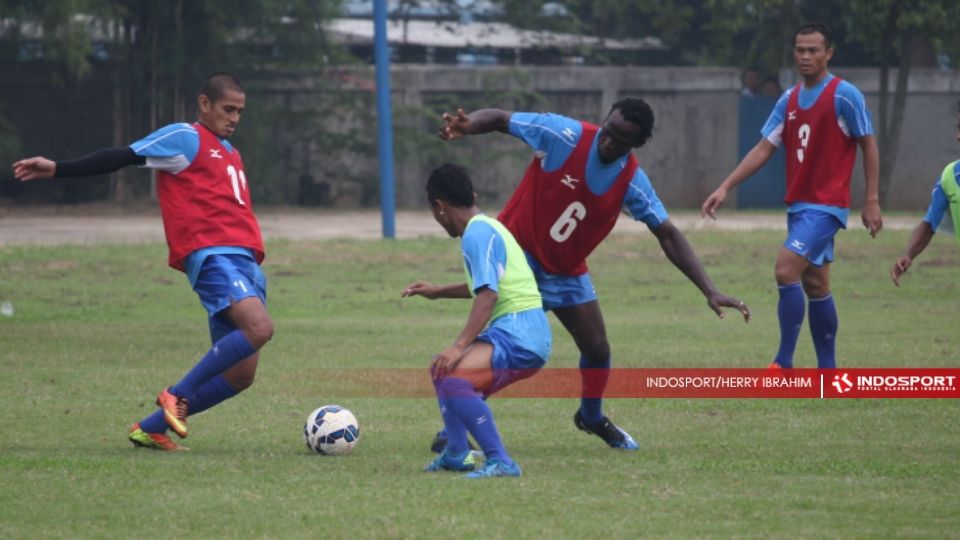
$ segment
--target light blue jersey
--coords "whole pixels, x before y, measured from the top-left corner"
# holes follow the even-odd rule
[[[163,127],[129,145],[136,155],[146,158],[145,167],[164,171],[176,175],[190,166],[199,151],[200,137],[194,125],[186,123],[175,123]],[[196,287],[200,271],[207,256],[215,254],[227,255],[234,254],[253,256],[251,250],[239,247],[217,246],[198,250],[190,254],[184,261],[185,272],[192,287]],[[217,138],[228,152],[234,151],[228,140]]]
[[[578,121],[558,114],[517,112],[511,115],[509,127],[510,134],[522,140],[532,148],[540,160],[544,171],[551,172],[560,168],[566,161],[580,140],[583,125]],[[637,168],[623,202],[633,218],[655,228],[668,219],[668,213],[656,193],[647,175],[641,168]],[[603,194],[611,187],[627,162],[627,155],[610,164],[602,164],[596,147],[602,128],[597,133],[589,152],[586,170],[586,183],[592,193]]]
[[[863,94],[852,84],[844,80],[837,86],[834,102],[838,125],[844,134],[858,139],[874,134],[871,116],[866,106]],[[796,87],[790,87],[779,99],[761,131],[762,136],[773,145],[779,147],[782,143],[782,134],[786,112],[786,108],[792,93]],[[804,110],[810,109],[835,75],[829,74],[822,81],[812,88],[806,88],[801,83],[798,98],[798,106]],[[837,217],[845,228],[850,209],[809,203],[792,203],[788,209],[790,213],[810,209],[826,212]]]
[[[499,292],[499,284],[507,265],[507,250],[504,240],[494,227],[483,221],[475,219],[469,222],[462,236],[461,243],[462,254],[466,270],[470,275],[474,293],[484,288]],[[537,308],[507,314],[492,321],[484,333],[505,334],[509,336],[507,345],[502,352],[508,354],[510,347],[517,347],[533,353],[543,361],[548,358],[551,346],[551,334],[543,309]],[[536,367],[527,365],[517,366],[493,366],[498,369],[510,367]],[[524,355],[510,354],[511,357],[521,357]]]
[[[941,185],[941,180],[938,178],[931,194],[931,201],[923,220],[930,224],[932,230],[936,232],[941,224],[942,220],[949,210],[949,201]],[[954,181],[960,186],[960,160],[954,164]],[[955,223],[954,227],[960,226]]]

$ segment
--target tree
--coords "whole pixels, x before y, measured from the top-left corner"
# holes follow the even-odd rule
[[[881,206],[885,203],[899,146],[910,72],[915,65],[935,65],[933,54],[935,48],[955,53],[960,52],[960,41],[954,29],[954,21],[960,19],[960,4],[954,0],[851,0],[847,5],[845,21],[851,30],[852,38],[862,44],[880,64],[880,88],[877,129],[880,157],[880,171],[879,194]],[[898,66],[891,104],[890,69],[894,64]],[[931,36],[937,36],[935,43]]]

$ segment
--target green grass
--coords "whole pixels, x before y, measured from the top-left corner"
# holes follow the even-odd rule
[[[959,538],[960,435],[957,402],[945,400],[608,400],[607,412],[642,443],[639,453],[614,452],[572,427],[576,399],[495,399],[491,402],[505,441],[525,471],[522,479],[477,482],[419,472],[431,458],[426,448],[440,421],[433,400],[339,396],[337,381],[322,378],[325,368],[420,368],[459,332],[470,303],[399,298],[402,287],[417,278],[451,282],[462,277],[456,242],[445,238],[404,241],[273,242],[268,247],[269,303],[278,331],[264,351],[257,383],[245,394],[191,420],[190,453],[173,455],[132,449],[125,440],[127,426],[152,410],[152,398],[162,385],[174,382],[208,348],[205,315],[183,276],[165,267],[162,245],[112,245],[0,248],[0,299],[14,303],[15,317],[0,317],[0,538],[53,538],[182,535],[198,538],[409,538],[413,537],[520,538],[633,537],[700,538]],[[781,232],[707,233],[689,235],[715,282],[750,305],[755,319],[747,326],[733,315],[718,321],[695,289],[664,258],[651,235],[613,235],[590,261],[618,367],[762,367],[768,363],[778,339],[772,266]],[[909,233],[885,232],[875,241],[859,230],[841,233],[832,277],[840,313],[839,358],[843,366],[957,366],[958,253],[951,239],[939,235],[896,290],[886,275]],[[332,459],[308,454],[302,443],[301,423],[313,408],[331,401],[350,407],[361,421],[363,438],[353,455]],[[575,367],[578,354],[555,320],[554,367]],[[806,329],[797,352],[797,366],[816,365]]]

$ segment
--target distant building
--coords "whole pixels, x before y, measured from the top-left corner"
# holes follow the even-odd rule
[[[525,30],[500,22],[462,22],[458,20],[434,20],[411,19],[407,20],[388,20],[387,35],[393,61],[402,63],[483,64],[647,64],[663,64],[672,59],[670,51],[659,38],[627,39],[603,39],[598,37],[554,32]],[[331,39],[361,58],[372,58],[374,34],[372,21],[364,18],[343,18],[329,21],[324,27]]]

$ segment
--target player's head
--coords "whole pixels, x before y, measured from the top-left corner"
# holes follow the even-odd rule
[[[829,27],[824,23],[807,23],[798,28],[794,36],[794,59],[801,76],[808,78],[816,78],[826,71],[828,62],[833,55],[832,40],[832,34]]]
[[[448,163],[440,166],[433,170],[428,179],[426,187],[427,199],[431,206],[435,220],[446,230],[451,237],[456,237],[462,234],[462,224],[457,224],[456,215],[474,208],[476,204],[476,195],[468,173],[464,167],[454,164]]]
[[[199,121],[220,138],[228,138],[234,133],[245,107],[245,92],[237,78],[231,74],[223,72],[217,72],[208,77],[202,87],[198,98],[199,116]]]
[[[644,100],[637,98],[626,98],[613,104],[602,126],[598,142],[598,152],[603,163],[609,163],[622,157],[635,148],[643,147],[651,136],[654,123],[654,115],[652,109]]]

